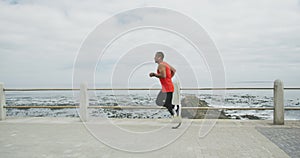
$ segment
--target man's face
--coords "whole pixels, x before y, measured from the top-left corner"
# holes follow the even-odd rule
[[[155,55],[154,59],[155,63],[159,63],[158,62],[160,58],[158,55]]]

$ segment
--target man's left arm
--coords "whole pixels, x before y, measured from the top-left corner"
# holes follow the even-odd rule
[[[172,78],[175,74],[176,72],[176,69],[173,67],[169,65],[170,66],[171,74]]]

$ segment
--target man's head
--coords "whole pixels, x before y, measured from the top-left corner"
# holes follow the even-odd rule
[[[154,56],[155,63],[159,63],[163,61],[164,56],[163,52],[156,52],[155,57]]]

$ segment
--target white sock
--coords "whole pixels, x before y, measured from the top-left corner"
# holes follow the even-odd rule
[[[172,109],[177,110],[177,105],[174,105],[174,108]]]

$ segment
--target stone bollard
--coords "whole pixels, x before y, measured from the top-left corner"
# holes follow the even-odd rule
[[[274,116],[273,121],[274,125],[283,125],[284,123],[284,89],[283,82],[280,80],[276,80],[274,83]]]
[[[87,88],[87,84],[86,83],[82,83],[80,86],[80,105],[79,110],[80,118],[82,122],[86,122],[88,119],[88,112],[89,100]]]
[[[176,80],[174,83],[174,90],[172,102],[173,105],[178,105],[180,106],[179,115],[180,117],[181,115],[181,105],[180,90],[180,85],[179,81]]]
[[[6,109],[4,108],[6,100],[5,102],[4,85],[3,83],[0,83],[0,120],[5,120],[6,118]]]

